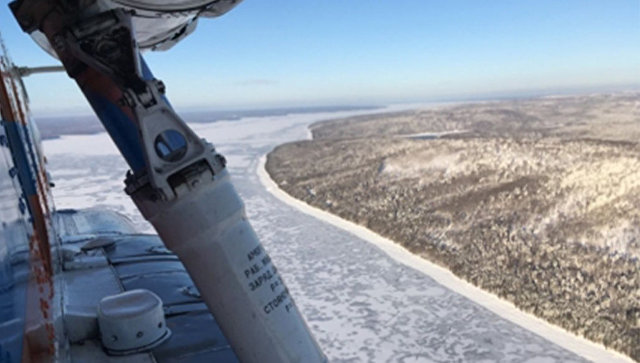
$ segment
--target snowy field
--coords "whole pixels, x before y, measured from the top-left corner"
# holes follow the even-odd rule
[[[459,282],[443,285],[432,278],[433,274],[405,254],[383,246],[349,225],[339,227],[315,216],[303,213],[291,203],[286,203],[269,192],[258,175],[262,156],[278,144],[310,137],[306,126],[318,120],[351,116],[358,112],[318,113],[256,118],[193,125],[195,131],[212,142],[226,157],[235,184],[246,203],[247,212],[255,229],[281,272],[321,346],[331,361],[413,362],[500,361],[534,362],[627,361],[624,357],[534,319],[522,318],[523,314],[497,303],[495,308],[487,305],[483,294],[474,295],[476,290],[461,291]],[[123,191],[123,181],[127,166],[105,133],[94,135],[67,136],[43,142],[55,186],[54,193],[57,208],[103,207],[127,214],[141,231],[152,232]]]

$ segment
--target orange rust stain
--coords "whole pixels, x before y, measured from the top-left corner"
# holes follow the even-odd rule
[[[30,240],[30,260],[31,274],[27,286],[27,293],[24,335],[25,337],[25,342],[23,350],[23,356],[28,356],[30,361],[34,361],[50,360],[55,354],[55,328],[53,324],[53,312],[52,308],[53,298],[53,280],[52,276],[45,267],[43,255],[38,253],[40,244],[37,235],[33,235]],[[39,333],[40,331],[47,332],[44,335]]]
[[[54,294],[53,273],[47,224],[49,214],[46,200],[45,189],[42,184],[42,172],[38,169],[36,177],[38,184],[37,195],[28,196],[28,202],[33,213],[33,234],[29,241],[29,255],[30,273],[27,284],[26,291],[23,355],[23,361],[49,361],[56,354],[55,333],[55,327],[53,323],[53,311],[52,307]],[[28,108],[23,101],[21,91],[15,79],[15,75],[7,70],[10,65],[1,48],[0,53],[0,115],[5,122],[16,122],[26,124]],[[45,332],[44,336],[39,332]]]

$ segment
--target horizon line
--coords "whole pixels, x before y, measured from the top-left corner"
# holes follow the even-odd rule
[[[225,107],[209,105],[173,106],[178,113],[207,112],[233,113],[290,111],[329,108],[349,108],[354,109],[383,108],[394,105],[427,103],[460,102],[493,101],[523,99],[530,99],[553,96],[591,95],[633,92],[640,92],[640,83],[635,84],[616,85],[589,87],[577,89],[573,88],[565,88],[549,90],[545,89],[518,90],[490,92],[484,94],[444,95],[428,97],[405,98],[401,100],[396,100],[365,102],[310,102],[286,103],[276,105]],[[96,115],[92,112],[80,108],[68,110],[46,111],[30,110],[33,118],[87,117]]]

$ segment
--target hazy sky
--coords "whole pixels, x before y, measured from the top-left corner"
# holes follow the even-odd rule
[[[169,97],[177,108],[204,107],[223,109],[308,105],[352,104],[373,104],[480,96],[502,96],[527,93],[638,88],[640,84],[640,0],[634,0],[534,0],[489,1],[471,0],[246,0],[233,11],[219,19],[202,19],[196,32],[168,52],[147,54],[147,59],[155,74],[167,84]],[[90,112],[74,83],[63,74],[32,76],[26,82],[36,116],[53,112]],[[30,66],[51,64],[55,61],[39,49],[18,27],[5,5],[0,11],[0,29],[16,64]]]

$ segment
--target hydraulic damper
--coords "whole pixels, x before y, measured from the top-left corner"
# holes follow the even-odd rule
[[[208,143],[196,135],[174,111],[164,96],[164,84],[154,78],[140,55],[131,25],[131,14],[120,9],[84,8],[70,1],[22,0],[10,4],[15,16],[26,32],[39,31],[45,36],[70,76],[74,78],[131,168],[126,179],[126,190],[146,219],[150,221],[168,248],[178,255],[239,358],[246,362],[317,362],[326,360],[305,323],[276,268],[259,241],[247,219],[242,202],[230,181],[223,157]]]

